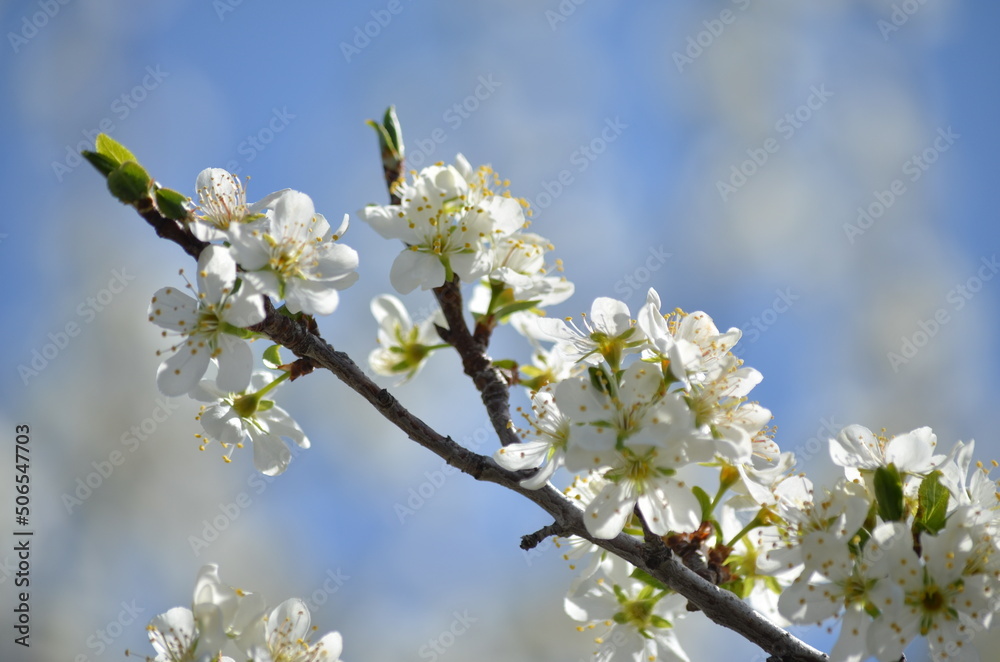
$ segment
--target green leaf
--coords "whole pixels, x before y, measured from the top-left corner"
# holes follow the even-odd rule
[[[702,520],[703,522],[707,517],[711,515],[712,507],[712,499],[705,490],[698,486],[692,486],[692,492],[701,506]]]
[[[673,628],[672,622],[668,620],[653,613],[650,617],[650,623],[655,627],[663,629]]]
[[[95,148],[98,153],[111,159],[119,165],[123,164],[130,161],[138,164],[138,159],[125,147],[120,143],[116,141],[106,134],[102,133],[97,136],[95,143]]]
[[[609,386],[607,374],[599,367],[595,366],[588,367],[588,372],[591,384],[599,391],[603,393],[608,393],[610,385]]]
[[[734,593],[738,597],[742,599],[746,598],[751,594],[754,587],[754,581],[753,577],[740,577],[742,578],[725,583],[719,587]]]
[[[515,360],[509,359],[502,359],[493,361],[493,366],[499,368],[509,370],[515,370],[518,368],[518,364]]]
[[[95,152],[84,150],[81,153],[84,158],[104,176],[106,177],[119,166],[118,162],[108,156]]]
[[[921,483],[918,492],[918,508],[915,520],[915,524],[919,530],[925,531],[935,536],[945,526],[947,509],[950,496],[949,490],[940,483],[941,471],[934,471],[926,476]]]
[[[297,321],[301,319],[303,315],[301,312],[297,313],[293,313],[289,311],[286,304],[283,304],[276,312],[284,316]]]
[[[240,327],[224,322],[220,322],[220,330],[225,333],[239,337],[239,338],[249,340],[261,337],[261,334],[256,333],[248,328]]]
[[[404,147],[401,126],[394,106],[389,106],[386,111],[383,117],[382,127],[387,140],[387,146],[391,148],[399,161],[404,155]]]
[[[124,163],[108,175],[108,187],[112,194],[122,202],[126,204],[132,205],[149,196],[151,181],[149,174],[137,163],[132,160]]]
[[[895,465],[891,463],[887,466],[879,467],[875,470],[874,481],[874,489],[879,516],[885,521],[899,521],[903,519],[904,509],[902,479]]]
[[[640,569],[636,568],[631,574],[630,576],[642,582],[648,586],[661,590],[669,590],[669,587],[653,577],[648,573]]]
[[[157,209],[165,217],[175,220],[187,220],[189,213],[187,204],[189,199],[179,192],[174,190],[160,188],[155,191],[155,201]]]
[[[401,128],[393,106],[390,106],[386,111],[381,124],[367,119],[366,124],[376,130],[379,138],[379,144],[384,167],[394,170],[403,159],[404,151]]]
[[[282,363],[280,356],[280,349],[281,345],[275,344],[266,349],[263,354],[263,362],[265,366],[271,369],[277,369]]]

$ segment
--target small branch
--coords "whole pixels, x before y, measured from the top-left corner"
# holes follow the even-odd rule
[[[502,445],[506,446],[520,442],[510,415],[509,390],[507,382],[486,352],[489,334],[477,337],[471,333],[465,320],[462,297],[457,276],[452,280],[433,290],[448,324],[448,330],[442,338],[453,346],[461,357],[464,373],[471,378],[480,394],[488,415]]]
[[[209,244],[198,239],[191,233],[186,224],[162,216],[155,207],[152,198],[148,196],[136,203],[135,207],[140,216],[150,225],[154,228],[158,236],[178,244],[185,252],[197,261],[202,250]]]
[[[568,534],[563,525],[558,522],[554,522],[531,534],[522,536],[520,548],[527,551],[534,548],[544,540],[551,536],[561,537]]]

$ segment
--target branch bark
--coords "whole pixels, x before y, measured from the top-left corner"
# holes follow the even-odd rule
[[[730,592],[722,590],[685,567],[661,541],[641,540],[623,533],[610,540],[596,539],[587,532],[581,508],[550,485],[534,491],[520,487],[521,474],[503,469],[489,457],[477,454],[436,431],[408,410],[389,392],[372,381],[346,353],[337,350],[302,323],[277,313],[269,300],[265,297],[266,320],[249,328],[270,338],[313,366],[327,369],[368,402],[412,440],[439,456],[450,465],[478,480],[500,485],[523,496],[545,510],[555,520],[552,525],[521,540],[536,545],[547,535],[577,535],[622,558],[648,573],[685,597],[716,623],[735,631],[782,662],[828,662],[828,657],[768,620]],[[506,382],[486,353],[486,343],[470,332],[462,314],[461,294],[455,281],[434,290],[449,322],[448,339],[460,354],[464,368],[478,389],[502,444],[518,442],[509,414],[509,391]],[[196,259],[204,245],[176,222],[159,215],[151,201],[140,201],[135,208],[160,236],[175,242]]]
[[[731,593],[715,586],[684,566],[661,542],[658,546],[623,533],[610,541],[591,537],[583,523],[583,510],[550,485],[538,490],[529,490],[520,486],[520,477],[515,473],[503,469],[490,458],[473,452],[437,432],[405,408],[393,395],[370,380],[345,353],[336,351],[324,341],[306,332],[297,322],[279,315],[270,315],[266,320],[254,328],[299,356],[307,357],[319,366],[329,370],[371,404],[411,439],[439,456],[449,464],[478,480],[495,483],[520,494],[538,505],[550,515],[563,535],[576,535],[586,539],[642,569],[683,595],[714,621],[737,632],[769,653],[787,662],[820,662],[828,660],[827,656],[773,624]]]
[[[487,353],[489,333],[471,333],[466,323],[461,294],[457,277],[439,287],[433,289],[449,327],[438,331],[442,339],[452,345],[460,356],[465,374],[471,378],[480,394],[492,425],[502,445],[507,446],[519,442],[510,414],[508,385],[500,371],[494,367]]]

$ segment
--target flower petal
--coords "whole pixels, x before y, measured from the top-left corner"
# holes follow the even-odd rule
[[[176,352],[159,366],[156,378],[157,385],[161,393],[168,396],[177,396],[186,394],[194,388],[204,375],[209,363],[210,351],[207,346],[189,340],[178,347]]]
[[[166,287],[157,291],[152,298],[148,311],[150,321],[166,329],[187,334],[197,325],[197,301],[193,298],[173,287]]]
[[[199,290],[207,302],[220,302],[225,295],[232,291],[236,276],[236,263],[227,248],[215,245],[210,245],[202,250],[198,262],[198,276]]]
[[[418,285],[424,290],[443,285],[445,280],[445,270],[439,258],[436,256],[405,249],[396,258],[391,268],[390,275],[390,282],[399,293],[406,294],[414,290]]]
[[[235,393],[241,392],[246,389],[249,384],[253,366],[253,359],[251,350],[245,341],[232,335],[220,334],[218,340],[220,352],[217,357],[219,368],[217,379],[217,386],[224,391]]]

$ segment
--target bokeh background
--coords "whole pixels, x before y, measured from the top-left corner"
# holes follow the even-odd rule
[[[780,445],[801,452],[803,468],[820,476],[831,473],[824,439],[852,421],[898,433],[930,424],[944,447],[974,437],[981,459],[998,453],[1000,369],[994,337],[1000,311],[996,201],[998,7],[988,2],[858,0],[610,3],[597,0],[486,2],[387,0],[277,3],[237,0],[155,2],[35,0],[0,4],[3,44],[0,160],[8,209],[0,226],[0,272],[6,285],[0,401],[3,434],[0,659],[122,661],[127,647],[148,655],[144,625],[155,614],[189,602],[198,567],[215,560],[227,582],[263,593],[273,605],[292,595],[310,599],[318,629],[343,632],[346,660],[437,659],[429,642],[449,643],[444,659],[587,660],[592,644],[562,612],[562,595],[573,575],[550,545],[529,556],[518,549],[518,537],[548,523],[541,511],[512,494],[453,474],[440,481],[441,461],[408,441],[329,375],[317,374],[284,388],[280,398],[314,441],[278,480],[264,480],[253,471],[249,448],[224,465],[217,449],[198,453],[194,401],[159,397],[153,382],[162,340],[145,318],[149,296],[194,266],[176,246],[160,241],[134,213],[111,198],[98,174],[74,155],[102,129],[129,146],[162,184],[192,194],[197,172],[214,165],[248,175],[251,200],[286,186],[307,192],[330,219],[385,198],[374,134],[363,122],[396,104],[413,166],[464,154],[475,164],[490,162],[535,209],[533,230],[552,239],[578,294],[552,314],[576,315],[601,295],[621,297],[636,311],[653,285],[669,307],[707,310],[721,327],[743,327],[742,357],[766,376],[753,395],[774,412]],[[441,431],[488,454],[496,447],[477,399],[454,357],[442,353],[416,381],[394,391],[407,406]],[[320,325],[325,336],[362,364],[376,337],[367,301],[388,289],[388,266],[398,250],[358,221],[343,240],[361,253],[360,280]],[[12,644],[13,428],[26,422],[32,429],[31,649]],[[694,659],[754,659],[757,650],[693,614],[680,628]],[[525,347],[504,328],[494,355],[524,359]],[[440,483],[412,515],[399,510],[425,482]],[[828,650],[832,635],[821,627],[795,631]],[[455,639],[443,635],[459,617],[476,621]],[[418,292],[406,301],[415,310],[431,300]],[[71,322],[79,332],[55,347]],[[920,642],[910,659],[926,659]]]

